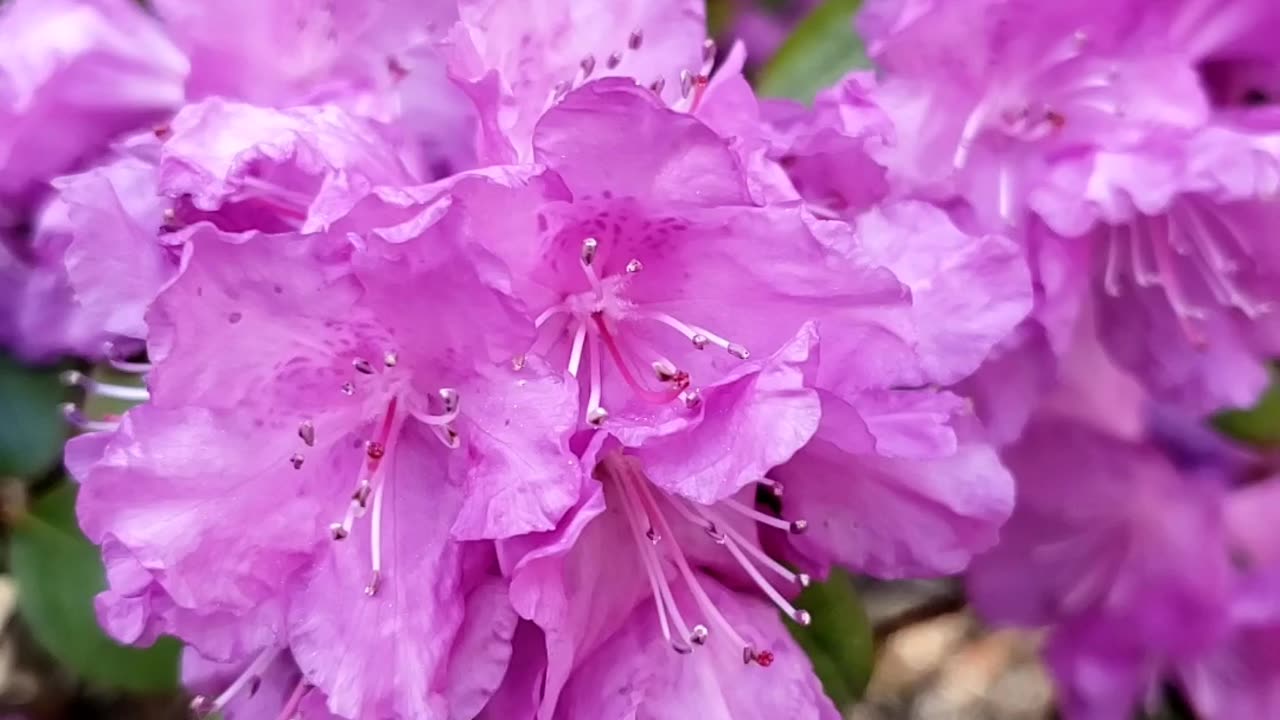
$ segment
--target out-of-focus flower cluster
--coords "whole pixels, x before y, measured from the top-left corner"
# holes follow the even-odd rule
[[[10,0],[0,15],[0,343],[33,360],[75,354],[144,378],[146,387],[70,375],[88,393],[138,403],[120,418],[68,414],[85,431],[66,447],[84,531],[101,548],[110,588],[96,599],[100,624],[123,643],[179,636],[196,713],[229,718],[839,718],[786,625],[820,621],[795,603],[799,591],[837,566],[884,579],[967,573],[974,603],[992,621],[1051,627],[1047,649],[1069,718],[1123,718],[1166,682],[1177,683],[1205,718],[1280,717],[1280,487],[1273,458],[1232,445],[1205,428],[1209,413],[1254,402],[1277,352],[1280,206],[1280,7],[1269,0],[1045,3],[1031,0],[868,0],[857,21],[878,71],[853,73],[808,106],[758,98],[743,74],[747,50],[707,39],[703,0],[154,0]]]

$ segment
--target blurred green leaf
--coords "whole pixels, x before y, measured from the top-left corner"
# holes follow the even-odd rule
[[[1221,412],[1214,417],[1212,422],[1219,431],[1237,440],[1256,445],[1268,447],[1280,446],[1280,373],[1273,366],[1272,371],[1272,385],[1253,408]]]
[[[65,392],[59,381],[57,369],[34,369],[26,367],[5,356],[0,356],[0,475],[23,477],[38,476],[51,468],[58,461],[67,433],[67,425],[61,414],[59,407]]]
[[[810,103],[820,90],[833,84],[852,69],[870,67],[862,40],[854,33],[853,16],[862,0],[826,0],[798,24],[793,32],[757,76],[756,88],[762,95],[790,98]]]
[[[87,680],[108,687],[140,691],[162,691],[177,688],[179,643],[167,637],[148,649],[122,647],[110,639],[98,628],[92,598],[106,586],[98,550],[79,533],[75,517],[76,485],[65,484],[36,502],[29,513],[14,522],[9,549],[10,567],[18,584],[20,612],[37,640],[60,661]]]
[[[814,584],[800,594],[797,603],[811,614],[813,621],[808,627],[788,624],[796,640],[809,656],[828,696],[842,709],[847,709],[861,698],[869,681],[874,663],[874,644],[873,631],[860,598],[849,576],[836,570],[826,582]]]

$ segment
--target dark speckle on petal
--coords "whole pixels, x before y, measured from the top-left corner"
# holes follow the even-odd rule
[[[243,318],[243,314],[239,311],[235,311],[229,314],[228,319],[229,323],[236,324],[240,322]]]

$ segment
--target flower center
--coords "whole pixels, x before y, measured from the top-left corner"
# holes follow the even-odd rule
[[[620,274],[600,276],[598,264],[599,241],[588,237],[582,244],[578,262],[590,285],[587,291],[568,295],[563,301],[543,311],[535,321],[539,336],[531,352],[543,354],[553,350],[560,342],[571,338],[567,370],[576,378],[580,377],[584,355],[588,363],[586,421],[597,428],[607,420],[609,413],[602,404],[605,366],[613,367],[635,397],[654,405],[679,400],[692,410],[701,402],[700,390],[691,386],[691,375],[648,344],[635,332],[627,332],[636,323],[656,323],[682,335],[699,351],[712,345],[743,361],[750,356],[748,349],[705,328],[684,322],[668,313],[645,308],[626,297],[626,288],[631,278],[645,269],[640,259],[631,259]],[[515,360],[517,369],[524,364],[523,355]]]
[[[793,572],[770,556],[728,520],[733,517],[796,534],[802,533],[808,528],[805,520],[790,521],[764,513],[732,499],[723,500],[713,506],[705,506],[656,490],[634,458],[615,453],[601,461],[596,475],[605,485],[608,496],[625,517],[631,530],[638,554],[646,572],[664,640],[678,653],[686,654],[707,643],[713,630],[741,650],[744,663],[768,666],[774,661],[772,651],[758,648],[735,629],[705,591],[678,541],[667,513],[672,512],[720,545],[766,596],[791,619],[804,626],[811,622],[810,613],[796,607],[768,580],[767,573],[794,587],[807,587],[811,579],[806,574]],[[684,581],[704,622],[690,625],[676,601],[667,573],[666,561],[673,564],[679,578]],[[781,484],[763,479],[761,483],[780,496]]]
[[[358,519],[370,515],[370,579],[364,589],[366,596],[374,597],[381,587],[383,566],[381,545],[384,492],[387,483],[382,461],[393,450],[403,431],[403,424],[411,418],[428,427],[439,441],[449,449],[460,447],[460,437],[453,426],[460,410],[460,396],[453,388],[442,388],[430,397],[422,398],[404,389],[405,385],[386,378],[371,391],[388,395],[385,406],[376,416],[373,423],[374,433],[357,446],[365,453],[342,521],[330,523],[330,535],[336,541],[344,540],[351,534]],[[340,387],[342,394],[353,395],[359,390],[358,382],[362,377],[380,374],[372,362],[357,357],[351,362],[357,376]],[[303,420],[298,427],[298,437],[306,447],[315,447],[317,432],[316,425],[310,420]],[[383,373],[393,372],[398,362],[397,353],[387,352],[383,359]],[[301,451],[293,454],[289,460],[295,469],[302,469],[306,457]]]

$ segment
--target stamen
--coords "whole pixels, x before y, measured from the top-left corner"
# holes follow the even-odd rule
[[[680,393],[679,398],[688,410],[693,410],[700,406],[702,400],[700,388],[694,388]]]
[[[299,436],[308,447],[314,447],[315,443],[315,426],[310,420],[306,420],[299,424],[298,432]]]
[[[115,430],[119,425],[118,421],[104,420],[91,420],[73,403],[64,403],[61,407],[61,411],[65,419],[72,425],[82,431],[90,432]]]
[[[675,399],[684,388],[677,387],[665,392],[657,392],[649,389],[641,384],[624,356],[614,335],[609,329],[601,313],[596,313],[591,316],[599,333],[600,343],[593,346],[598,348],[599,344],[603,344],[610,354],[628,386],[639,396],[646,401],[656,404],[664,404]]]
[[[459,409],[460,397],[457,391],[452,388],[441,388],[437,393],[443,404],[445,413],[456,415]]]
[[[681,88],[681,92],[682,98],[688,98],[689,95],[693,87],[693,75],[686,69],[682,69],[680,74]]]
[[[152,367],[150,363],[144,362],[134,362],[128,361],[126,357],[115,342],[108,341],[104,345],[104,354],[108,363],[115,369],[125,373],[138,374],[143,374],[149,372]]]
[[[300,680],[286,702],[276,720],[297,720],[297,714],[302,700],[310,690],[312,686],[308,684],[305,680]]]
[[[621,62],[622,56],[620,52],[615,52],[610,54],[606,60],[606,67],[611,70],[616,69]]]
[[[600,404],[603,383],[602,378],[602,354],[600,350],[600,339],[593,333],[589,338],[590,346],[589,350],[590,374],[589,396],[587,402],[587,422],[597,428],[607,419],[608,413]]]
[[[632,50],[637,50],[641,48],[643,40],[643,33],[642,29],[638,28],[632,31],[628,39],[628,47]]]
[[[244,671],[219,695],[211,701],[206,696],[198,695],[191,702],[191,710],[202,718],[221,711],[244,690],[254,684],[261,682],[261,676],[280,652],[280,648],[269,648],[258,655]]]
[[[383,359],[384,365],[389,368],[395,367],[398,363],[398,355],[395,351],[390,351],[385,353]]]
[[[376,596],[381,584],[381,562],[382,512],[385,483],[380,483],[374,495],[372,516],[370,532],[371,564],[372,569],[370,581],[363,591],[369,597]]]
[[[704,613],[733,643],[747,649],[752,648],[733,628],[701,586],[688,561],[675,540],[675,536],[666,520],[665,516],[659,509],[644,477],[636,477],[633,484],[650,511],[650,517],[657,521],[659,531],[671,538],[672,557],[689,590]]]
[[[731,342],[724,338],[701,327],[689,325],[664,312],[649,311],[651,312],[636,312],[637,316],[659,322],[675,330],[690,340],[697,349],[703,349],[709,344],[713,344],[724,349],[732,356],[744,360],[750,357],[749,351],[742,345]]]
[[[710,522],[719,522],[719,526],[724,528],[724,532],[739,548],[743,549],[757,561],[786,581],[806,588],[810,581],[809,575],[801,573],[794,573],[775,559],[733,527],[731,523],[721,521],[710,508],[694,507]]]
[[[781,529],[794,534],[802,534],[807,530],[808,524],[805,520],[788,521],[777,517],[766,514],[730,498],[720,501],[722,505],[759,523]]]
[[[150,396],[146,388],[115,384],[96,381],[76,370],[69,370],[61,373],[60,380],[65,386],[81,388],[85,391],[102,397],[122,400],[130,402],[146,402]]]
[[[570,355],[568,370],[571,375],[576,378],[578,374],[585,341],[587,332],[587,327],[585,322],[580,322],[575,333]]]
[[[710,68],[710,64],[713,63],[716,55],[716,44],[713,39],[707,38],[703,43],[702,54],[702,58],[704,65],[704,75]]]
[[[582,71],[582,75],[584,80],[590,77],[595,67],[596,61],[593,55],[589,54],[582,58],[579,64]]]
[[[670,626],[673,620],[678,632],[693,641],[696,632],[690,632],[680,614],[669,585],[652,548],[652,543],[646,544],[642,535],[639,515],[645,515],[651,527],[643,534],[652,541],[652,536],[656,534],[652,526],[652,521],[644,511],[641,501],[633,495],[634,490],[630,487],[628,478],[621,471],[615,478],[623,513],[626,517],[647,574],[664,639],[679,653],[687,654],[692,648],[673,639]],[[702,630],[700,644],[705,643],[706,629],[699,625]],[[668,620],[668,610],[671,614],[671,621]]]

